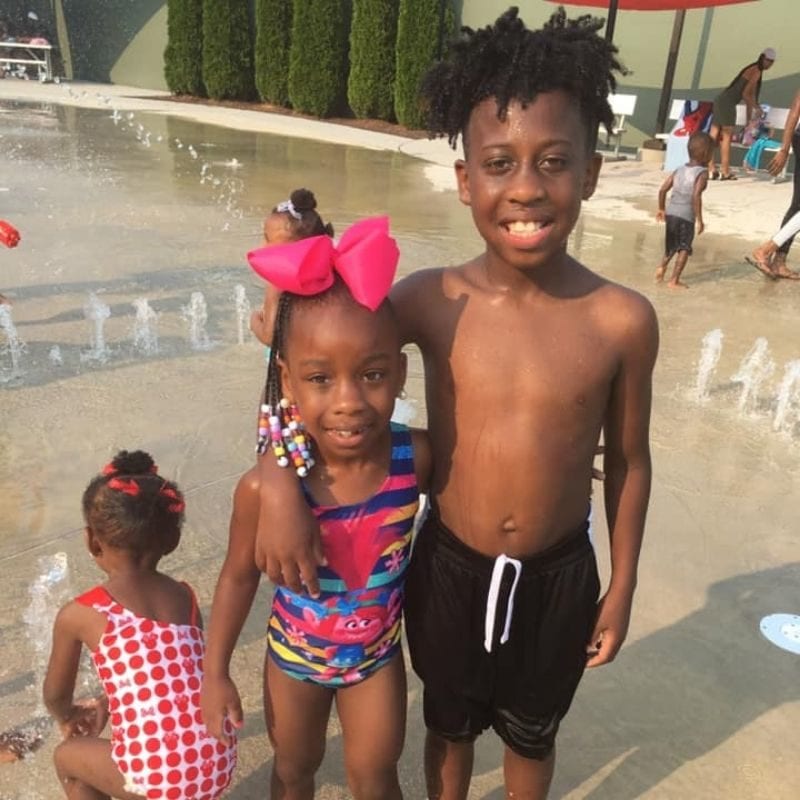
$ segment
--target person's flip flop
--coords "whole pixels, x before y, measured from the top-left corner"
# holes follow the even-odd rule
[[[719,179],[721,181],[734,181],[738,180],[737,176],[731,173],[730,173],[726,175],[721,175]]]
[[[778,280],[778,275],[770,270],[768,266],[762,262],[760,262],[750,256],[745,255],[744,260],[763,274],[773,280]]]
[[[795,280],[800,280],[800,273],[795,271],[787,269],[784,271],[780,271],[773,273],[776,277],[780,279]]]

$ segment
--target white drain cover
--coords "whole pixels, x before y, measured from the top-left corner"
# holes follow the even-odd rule
[[[800,655],[800,616],[793,614],[773,614],[763,617],[760,623],[760,629],[763,635],[772,643],[782,649]]]

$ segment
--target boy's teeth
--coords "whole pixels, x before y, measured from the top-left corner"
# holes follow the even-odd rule
[[[508,224],[509,231],[513,233],[524,234],[532,234],[538,231],[542,227],[541,223],[531,222],[516,221]]]

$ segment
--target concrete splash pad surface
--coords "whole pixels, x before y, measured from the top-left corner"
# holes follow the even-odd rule
[[[45,627],[30,622],[31,591],[56,553],[67,553],[68,577],[57,591],[67,597],[101,579],[83,550],[79,502],[83,485],[117,447],[141,446],[153,452],[163,472],[175,478],[187,493],[188,517],[181,548],[164,562],[165,569],[194,583],[206,615],[226,542],[231,488],[252,460],[252,413],[264,374],[257,344],[237,345],[234,287],[242,284],[253,306],[261,290],[244,265],[245,251],[259,243],[262,214],[296,185],[310,186],[338,231],[362,215],[388,212],[402,249],[401,273],[428,264],[456,263],[480,248],[470,219],[451,191],[438,191],[425,177],[430,165],[397,153],[233,130],[112,104],[95,111],[39,103],[31,85],[31,103],[0,102],[0,216],[17,224],[24,237],[19,249],[2,253],[2,291],[13,299],[13,320],[22,341],[21,375],[0,385],[0,535],[2,646],[0,730],[37,719]],[[609,165],[605,183],[575,231],[572,251],[588,265],[651,296],[659,312],[663,343],[657,371],[653,423],[654,488],[632,631],[616,664],[587,674],[562,730],[553,798],[621,800],[628,798],[794,798],[800,775],[793,743],[800,721],[796,655],[776,648],[758,630],[764,615],[800,612],[795,521],[798,515],[797,426],[773,432],[775,399],[784,364],[800,357],[795,323],[799,285],[766,282],[739,257],[777,221],[789,197],[788,187],[774,187],[775,207],[758,214],[747,241],[710,222],[740,186],[712,186],[706,196],[709,233],[700,238],[685,275],[693,289],[679,295],[652,286],[664,231],[650,222],[659,176],[636,164]],[[245,701],[247,719],[232,799],[265,797],[271,759],[260,711],[260,674],[270,589],[264,582],[232,665]],[[57,737],[50,732],[42,749],[23,762],[0,767],[0,799],[38,800],[60,796],[49,759]],[[767,337],[774,371],[763,383],[751,411],[737,411],[741,387],[730,380],[758,336]],[[406,798],[423,798],[420,685],[411,678],[407,745],[401,768]],[[500,747],[489,733],[478,744],[472,798],[501,798]],[[690,400],[702,336],[715,327],[725,333],[706,404]],[[340,733],[334,718],[317,796],[347,798]],[[158,316],[159,353],[148,357],[133,348],[134,300],[146,297]],[[207,301],[210,350],[192,350],[183,313],[194,291]],[[109,352],[105,362],[91,360],[92,328],[83,311],[91,291],[111,310],[103,331]],[[408,392],[422,410],[421,365],[414,358]],[[600,506],[596,531],[602,563],[606,561]],[[202,181],[202,164],[219,183]],[[7,376],[8,354],[2,351],[0,369]],[[49,356],[58,345],[61,365]],[[126,121],[111,119],[116,106]]]

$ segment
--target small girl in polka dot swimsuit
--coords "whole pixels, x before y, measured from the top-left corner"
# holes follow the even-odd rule
[[[184,508],[184,498],[175,484],[158,475],[153,459],[146,453],[121,451],[89,484],[83,495],[86,548],[109,580],[64,605],[56,618],[51,654],[43,691],[45,705],[59,723],[64,739],[53,754],[57,773],[69,800],[100,800],[113,797],[128,800],[214,800],[228,787],[236,761],[236,743],[232,729],[225,730],[228,745],[211,736],[203,723],[199,702],[204,650],[202,623],[192,588],[157,571],[159,561],[179,544]],[[82,646],[88,647],[106,696],[81,703],[73,698]],[[111,740],[99,737],[110,717]]]

